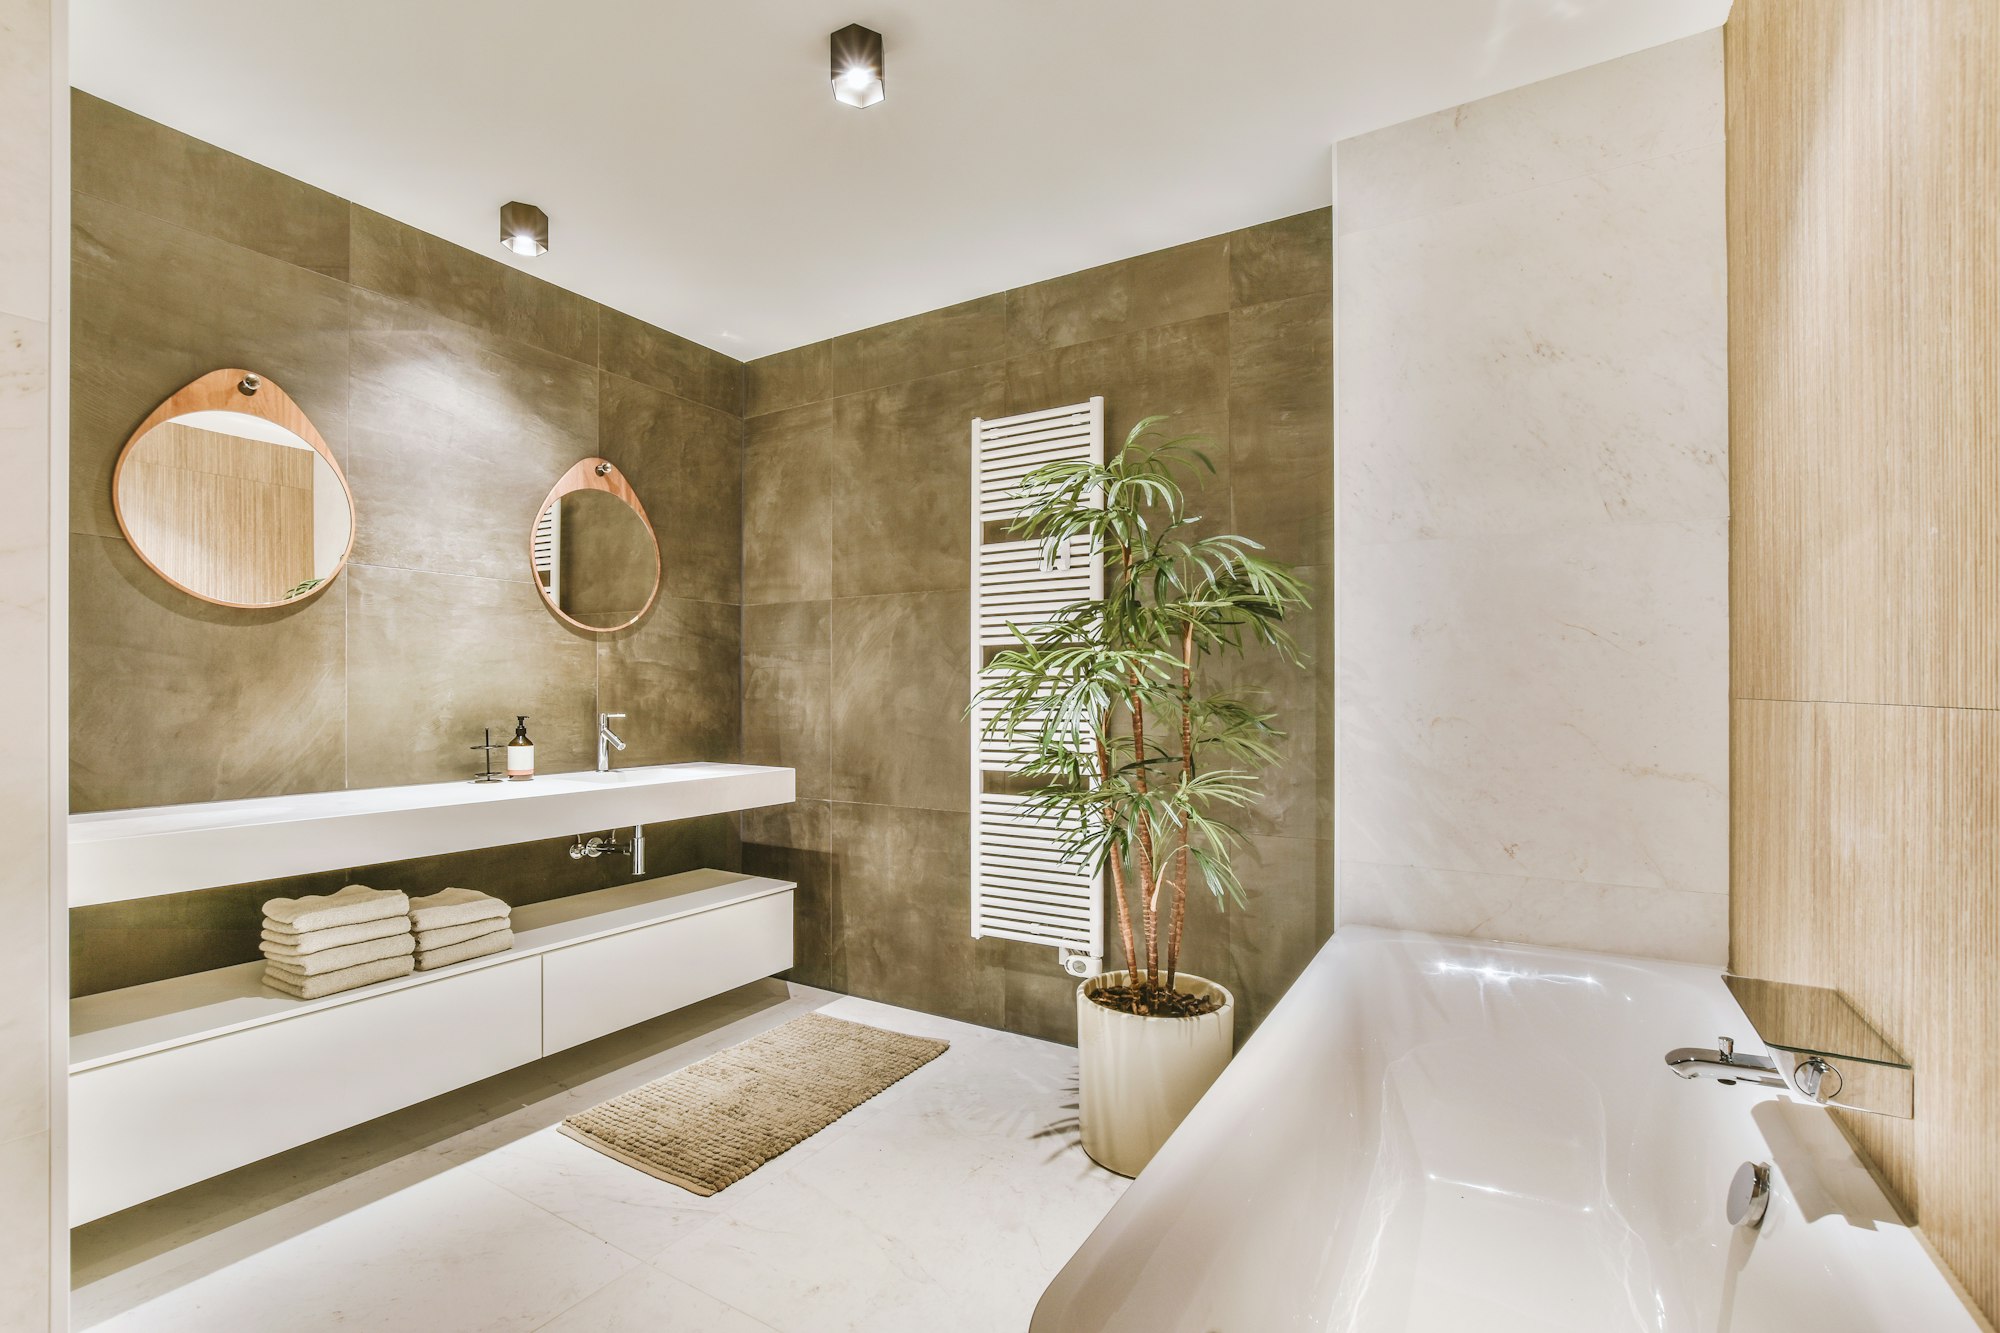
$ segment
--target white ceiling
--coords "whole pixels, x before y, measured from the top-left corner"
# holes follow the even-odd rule
[[[1719,25],[1730,0],[702,0],[173,0],[71,0],[73,80],[87,91],[743,359],[995,291],[1326,204],[1335,140]],[[834,103],[827,85],[827,33],[855,21],[886,33],[887,100],[863,111]],[[497,206],[513,197],[542,205],[552,216],[552,251],[521,261],[497,247]]]

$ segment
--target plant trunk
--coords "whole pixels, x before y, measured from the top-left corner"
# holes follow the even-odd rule
[[[1142,804],[1136,819],[1138,871],[1142,894],[1142,922],[1145,950],[1145,977],[1148,985],[1157,985],[1159,978],[1157,888],[1154,882],[1154,847],[1149,816]],[[1135,673],[1131,679],[1132,690],[1128,700],[1134,744],[1135,785],[1143,797],[1149,790],[1145,772],[1144,707],[1138,693],[1138,678]]]
[[[1185,904],[1190,867],[1190,831],[1187,818],[1184,814],[1181,824],[1174,878],[1175,888],[1169,926],[1167,953],[1167,987],[1174,988],[1178,967],[1178,960],[1184,929]],[[1182,644],[1181,753],[1183,783],[1193,777],[1192,691],[1193,625],[1184,628]]]
[[[1123,855],[1114,846],[1114,854],[1107,858],[1117,906],[1117,922],[1126,970],[1129,974],[1136,969],[1135,944]],[[1108,783],[1110,778],[1110,759],[1101,738],[1097,746],[1098,765],[1101,779]],[[1100,812],[1107,827],[1114,825],[1114,817],[1108,809]],[[1109,730],[1109,718],[1099,732],[1100,738]]]

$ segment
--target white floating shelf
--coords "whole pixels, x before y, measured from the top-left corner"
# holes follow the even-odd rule
[[[73,1226],[784,970],[793,965],[793,886],[787,882],[713,870],[697,870],[515,909],[513,947],[504,952],[314,1000],[296,1000],[261,987],[264,963],[252,962],[76,999],[71,1005],[69,1104],[70,1209]]]
[[[705,868],[518,907],[512,912],[513,946],[511,950],[313,1000],[290,998],[261,985],[266,964],[258,960],[71,1000],[71,1073],[387,994],[628,931],[677,920],[794,890],[793,883]]]
[[[74,815],[70,817],[69,900],[73,908],[642,824],[677,820],[791,802],[796,798],[793,769],[718,763],[688,763],[536,777],[531,782],[455,783],[336,791]]]

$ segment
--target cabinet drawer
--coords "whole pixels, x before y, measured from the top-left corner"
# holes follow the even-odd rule
[[[543,1050],[552,1053],[792,967],[792,891],[785,891],[552,950],[544,954]]]
[[[540,957],[530,956],[78,1072],[69,1083],[72,1224],[78,1224],[536,1059],[540,1052]]]

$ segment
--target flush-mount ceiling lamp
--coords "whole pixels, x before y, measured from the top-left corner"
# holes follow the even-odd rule
[[[549,248],[549,220],[547,214],[539,207],[516,201],[503,205],[500,215],[500,236],[502,245],[519,256],[530,257],[539,256]]]
[[[837,100],[850,106],[868,107],[884,99],[884,40],[881,34],[858,24],[851,24],[831,34],[831,73],[833,93]]]

